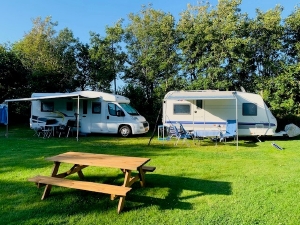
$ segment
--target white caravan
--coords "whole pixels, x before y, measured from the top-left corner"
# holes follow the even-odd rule
[[[78,126],[78,131],[82,133],[96,133],[119,134],[125,137],[131,134],[143,134],[148,132],[149,128],[149,124],[133,107],[129,105],[130,101],[129,99],[123,96],[101,92],[91,91],[78,91],[80,92],[64,93],[33,93],[30,99],[17,99],[22,101],[26,100],[32,101],[31,110],[31,119],[39,117],[50,119],[55,119],[60,124],[66,124],[68,120],[74,120],[79,121]]]
[[[186,130],[214,130],[219,129],[223,131],[226,130],[226,120],[236,120],[238,128],[237,132],[238,136],[252,136],[275,135],[275,131],[277,127],[277,121],[265,103],[260,95],[243,92],[224,91],[212,90],[194,90],[192,91],[171,91],[166,94],[163,101],[163,124],[169,125],[178,122],[182,124]]]

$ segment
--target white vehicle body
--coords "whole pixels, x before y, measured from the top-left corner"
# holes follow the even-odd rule
[[[180,122],[186,130],[214,130],[219,129],[223,131],[226,130],[226,120],[237,120],[237,132],[238,136],[261,136],[268,135],[273,136],[277,127],[277,121],[265,103],[260,95],[243,92],[222,91],[214,90],[196,90],[194,91],[171,91],[166,94],[163,101],[163,124],[176,124],[176,122]]]
[[[119,133],[123,136],[127,136],[131,134],[143,134],[148,132],[149,128],[149,123],[134,108],[129,105],[130,101],[129,99],[123,96],[101,92],[91,91],[78,91],[80,92],[64,93],[33,93],[29,100],[32,101],[31,110],[31,118],[42,117],[44,118],[55,119],[61,124],[66,124],[68,120],[79,120],[78,127],[80,133],[98,133],[115,134]]]

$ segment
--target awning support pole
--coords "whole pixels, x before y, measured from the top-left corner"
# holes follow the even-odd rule
[[[79,96],[78,94],[77,105],[77,142],[79,138],[78,139],[79,135]]]

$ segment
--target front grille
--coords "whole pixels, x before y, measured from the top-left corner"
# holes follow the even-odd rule
[[[148,122],[143,122],[143,126],[146,127],[150,126],[149,125]]]

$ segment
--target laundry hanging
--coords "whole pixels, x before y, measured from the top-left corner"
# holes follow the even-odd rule
[[[7,118],[8,112],[8,108],[6,104],[0,104],[0,124],[2,124],[7,125],[8,123],[8,116]]]

